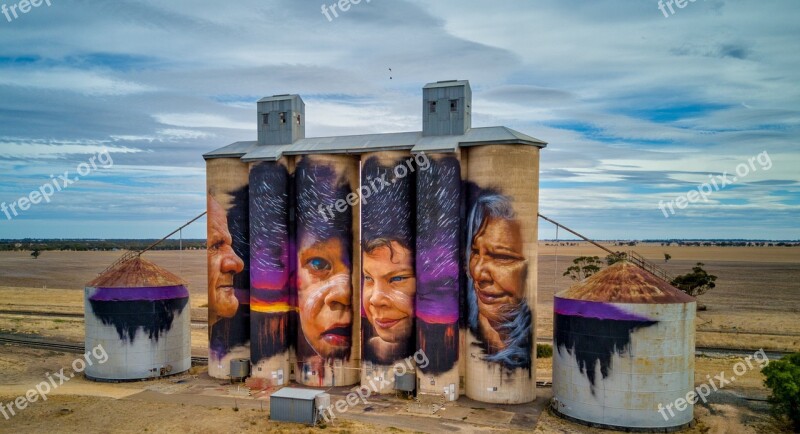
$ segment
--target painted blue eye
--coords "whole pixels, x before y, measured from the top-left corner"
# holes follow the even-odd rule
[[[390,282],[394,283],[395,282],[401,282],[407,278],[403,276],[395,276],[390,279]]]
[[[316,271],[320,271],[329,270],[331,267],[330,263],[324,259],[317,257],[310,259],[307,263],[312,269]]]

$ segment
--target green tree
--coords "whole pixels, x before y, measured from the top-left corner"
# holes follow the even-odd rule
[[[716,286],[714,282],[717,280],[717,276],[708,274],[702,267],[706,264],[699,262],[692,268],[692,272],[677,277],[670,283],[674,286],[680,289],[689,295],[695,297],[703,294]]]
[[[665,263],[669,261],[672,257],[670,254],[666,253],[664,253],[664,259]]]
[[[623,252],[615,252],[617,253],[607,255],[605,258],[607,265],[610,266],[616,263],[627,259],[627,253]]]
[[[800,432],[800,352],[785,356],[779,360],[772,361],[761,370],[765,377],[764,384],[771,389],[771,394],[768,399],[771,405],[773,416],[780,420],[788,420],[793,426],[794,432]]]
[[[579,281],[587,278],[599,271],[602,263],[598,256],[582,256],[573,260],[573,265],[567,268],[567,269],[563,274],[563,276],[570,276],[571,279]]]

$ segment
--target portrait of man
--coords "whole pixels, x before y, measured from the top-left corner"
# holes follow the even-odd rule
[[[250,336],[249,317],[250,313],[249,302],[250,280],[249,265],[249,187],[246,185],[229,191],[210,188],[207,195],[207,223],[208,306],[209,316],[209,342],[210,356],[218,365],[225,366],[222,360],[249,352],[248,345]]]
[[[233,239],[229,230],[227,212],[210,193],[207,198],[208,220],[207,258],[209,279],[208,292],[209,326],[213,326],[220,318],[230,318],[235,315],[239,307],[239,303],[235,293],[234,277],[244,271],[244,262],[236,253],[233,248]]]
[[[296,171],[298,224],[297,229],[297,300],[299,313],[300,333],[298,337],[298,362],[310,362],[316,366],[321,366],[321,362],[337,359],[346,359],[350,356],[353,316],[352,301],[352,212],[349,207],[343,212],[337,212],[332,216],[324,216],[317,211],[320,204],[334,203],[352,192],[349,185],[332,165],[306,158],[299,163]]]
[[[484,360],[499,363],[509,369],[530,368],[531,336],[531,313],[525,297],[528,263],[523,253],[521,229],[510,200],[499,194],[485,192],[478,197],[469,213],[466,250],[468,319],[470,328],[481,343],[485,354]]]
[[[375,356],[376,362],[390,363],[408,354],[414,327],[414,298],[416,291],[416,280],[414,272],[414,254],[412,249],[399,240],[387,238],[377,238],[363,243],[363,284],[362,293],[363,307],[366,317],[374,332],[374,336],[365,341],[366,350]]]

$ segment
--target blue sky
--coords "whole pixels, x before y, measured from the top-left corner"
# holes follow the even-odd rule
[[[308,136],[410,131],[421,129],[421,87],[428,82],[447,79],[470,79],[473,89],[473,126],[505,125],[551,143],[541,154],[540,212],[596,239],[686,238],[741,238],[800,239],[800,154],[797,141],[800,119],[800,26],[800,5],[794,0],[762,2],[709,0],[693,2],[666,19],[655,1],[589,0],[577,1],[374,0],[354,5],[331,22],[321,13],[322,2],[253,0],[225,3],[206,0],[135,1],[54,0],[10,21],[0,14],[0,202],[12,203],[68,171],[75,177],[79,165],[107,148],[114,166],[93,168],[90,174],[10,220],[0,212],[0,238],[156,238],[203,211],[205,181],[202,154],[238,140],[255,140],[255,101],[262,96],[299,92],[306,102]],[[737,166],[766,151],[770,165],[754,160],[745,176],[665,219],[658,203],[672,201],[709,180],[709,175],[735,174]],[[183,232],[185,237],[205,237],[202,221]],[[539,237],[551,238],[555,231],[543,222]]]

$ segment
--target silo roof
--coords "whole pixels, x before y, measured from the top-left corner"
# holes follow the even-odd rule
[[[620,261],[608,267],[567,289],[556,294],[558,298],[597,302],[659,304],[686,303],[695,302],[694,298],[647,271],[627,261]]]
[[[429,152],[452,153],[463,147],[498,144],[520,144],[543,148],[548,144],[541,140],[503,126],[472,128],[464,135],[436,136],[423,136],[421,131],[409,132],[304,138],[287,145],[259,145],[256,141],[238,142],[205,154],[204,159],[225,158],[241,158],[244,162],[257,161],[276,161],[284,155],[325,154],[331,153],[356,154],[379,151],[400,150],[409,150],[413,153]]]
[[[114,265],[102,273],[86,285],[89,287],[104,288],[138,288],[161,287],[185,286],[186,282],[178,276],[155,264],[138,256],[132,258]]]

